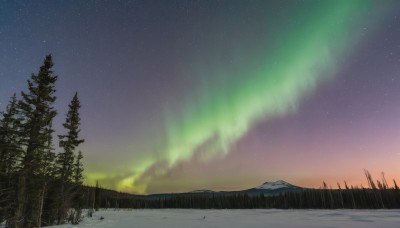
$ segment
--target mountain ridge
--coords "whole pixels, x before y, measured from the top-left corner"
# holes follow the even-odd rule
[[[293,185],[287,182],[282,180],[278,180],[278,181],[269,182],[265,182],[265,183],[257,187],[254,188],[257,189],[263,189],[274,190],[284,188],[301,188],[301,187]]]
[[[276,181],[269,181],[265,182],[261,185],[248,189],[233,191],[217,191],[206,189],[192,190],[194,191],[184,192],[185,193],[212,193],[231,192],[239,192],[251,190],[255,189],[258,190],[272,190],[287,189],[291,188],[296,189],[305,189],[302,187],[300,187],[289,183],[283,180],[278,180]]]
[[[226,196],[242,194],[253,196],[259,195],[261,194],[265,196],[278,195],[285,192],[300,191],[307,188],[305,188],[293,185],[287,182],[282,180],[272,181],[264,182],[264,184],[248,189],[239,190],[231,191],[216,191],[207,189],[203,189],[193,190],[188,192],[174,193],[165,193],[151,194],[144,197],[151,198],[161,198],[178,196],[183,195],[197,195],[201,196],[206,195],[222,195]]]

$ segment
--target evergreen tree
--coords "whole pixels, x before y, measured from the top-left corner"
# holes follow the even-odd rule
[[[74,171],[76,166],[75,162],[75,158],[74,151],[84,140],[79,138],[80,128],[80,121],[79,110],[81,106],[78,98],[78,94],[76,92],[69,105],[69,109],[66,115],[66,120],[63,126],[67,130],[67,134],[58,136],[60,140],[59,145],[64,150],[59,155],[57,161],[58,169],[58,173],[61,183],[60,194],[58,218],[58,224],[63,223],[66,218],[67,214],[67,209],[72,206],[70,205],[75,193],[78,190],[75,188],[70,188],[74,181],[76,176]],[[79,164],[81,159],[79,158]]]
[[[10,226],[17,227],[40,227],[40,223],[41,209],[39,208],[43,187],[42,183],[37,180],[42,180],[42,160],[49,148],[48,147],[49,136],[54,132],[51,126],[52,121],[57,113],[53,106],[56,99],[54,85],[57,80],[57,76],[52,72],[53,63],[51,55],[47,55],[44,60],[43,64],[40,68],[38,74],[32,74],[30,80],[28,80],[28,93],[22,92],[22,99],[18,103],[18,108],[22,118],[20,135],[22,138],[22,143],[26,148],[22,164],[22,171],[19,177],[17,199],[17,207]]]
[[[69,106],[69,110],[67,114],[66,122],[63,124],[64,128],[68,131],[66,135],[59,135],[60,142],[59,146],[65,150],[59,154],[58,164],[59,166],[59,172],[60,178],[64,181],[69,182],[73,182],[74,176],[74,151],[80,144],[84,142],[84,140],[79,138],[80,128],[79,130],[80,125],[80,121],[79,110],[81,106],[78,98],[78,94],[76,93],[73,98]]]
[[[53,105],[56,99],[54,85],[57,79],[52,70],[53,64],[51,55],[47,55],[42,66],[41,66],[38,75],[32,74],[31,80],[28,80],[28,93],[22,92],[22,99],[19,103],[19,107],[24,121],[22,125],[25,139],[26,147],[27,145],[26,154],[23,163],[25,173],[28,172],[34,174],[40,169],[38,167],[40,158],[47,147],[48,138],[50,134],[54,132],[51,128],[52,119],[57,115],[57,111],[54,109]]]

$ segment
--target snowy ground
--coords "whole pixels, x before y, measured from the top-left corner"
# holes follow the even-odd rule
[[[165,228],[188,227],[203,227],[240,228],[245,227],[302,228],[312,228],[316,227],[333,228],[337,227],[350,228],[364,228],[373,227],[396,228],[400,227],[400,210],[195,210],[175,209],[153,210],[110,210],[101,210],[95,213],[92,218],[86,218],[78,225],[69,225],[55,226],[52,228],[93,227],[119,227],[123,228],[140,227]],[[104,219],[100,220],[101,215]]]

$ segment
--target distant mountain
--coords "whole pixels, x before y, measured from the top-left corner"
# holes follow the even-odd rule
[[[288,188],[297,189],[301,187],[296,186],[282,180],[277,180],[279,181],[271,182],[266,182],[263,184],[257,187],[254,188],[256,189],[271,190],[275,190],[279,189]]]
[[[257,195],[261,194],[268,195],[276,195],[285,192],[295,191],[299,191],[303,190],[303,188],[298,186],[296,186],[282,180],[278,180],[278,181],[269,182],[265,182],[265,183],[257,187],[242,191],[242,192],[247,194],[250,195]]]
[[[276,195],[285,192],[296,191],[300,191],[304,189],[304,188],[297,186],[291,184],[282,180],[270,182],[266,182],[259,186],[245,190],[233,191],[214,191],[205,189],[197,190],[192,191],[183,193],[172,193],[156,194],[146,196],[152,198],[167,198],[182,195],[232,195],[241,194],[254,195],[258,195],[262,194],[266,196],[271,195]]]

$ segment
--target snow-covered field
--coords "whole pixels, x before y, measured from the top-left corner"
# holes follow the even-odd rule
[[[92,218],[86,218],[78,225],[70,225],[54,226],[54,228],[91,227],[119,227],[123,228],[140,227],[150,227],[154,228],[161,227],[167,228],[184,227],[221,227],[225,228],[260,227],[286,228],[290,227],[303,228],[311,228],[318,227],[333,228],[337,227],[350,228],[356,228],[381,227],[383,228],[400,227],[400,210],[196,210],[174,209],[152,210],[101,210],[95,213]],[[104,220],[99,220],[102,215]]]

